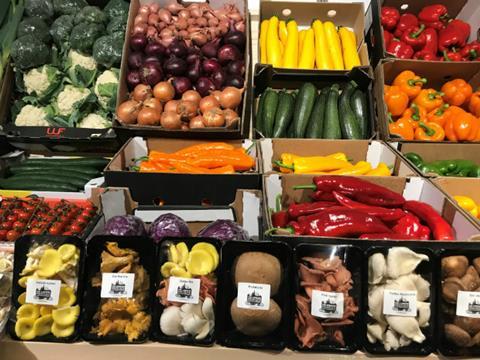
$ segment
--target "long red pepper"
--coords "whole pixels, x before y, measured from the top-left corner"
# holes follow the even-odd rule
[[[297,204],[293,203],[289,206],[288,210],[288,214],[290,219],[294,220],[301,216],[311,215],[319,212],[331,207],[339,205],[333,202],[321,201],[318,201],[310,203],[301,203]]]
[[[412,213],[419,217],[419,218],[429,226],[432,231],[435,240],[455,240],[455,231],[451,226],[434,208],[427,204],[419,201],[406,201],[403,206],[403,209]]]
[[[415,240],[415,238],[407,235],[402,234],[390,233],[373,233],[369,234],[363,234],[359,236],[359,239],[364,240]]]
[[[309,196],[315,201],[323,201],[332,202],[337,201],[331,192],[317,191],[315,191],[314,193]]]
[[[273,226],[276,227],[282,228],[286,227],[289,221],[289,216],[287,211],[282,210],[281,201],[281,196],[279,193],[276,198],[276,208],[274,213],[272,213],[271,217]]]
[[[395,233],[401,235],[408,236],[415,239],[422,240],[429,240],[431,233],[430,228],[421,224],[420,219],[416,216],[410,213],[405,213],[405,216],[398,221],[392,229]]]

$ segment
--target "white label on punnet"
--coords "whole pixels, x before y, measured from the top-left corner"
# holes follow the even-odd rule
[[[61,280],[52,280],[28,279],[26,286],[26,303],[32,304],[45,305],[49,305],[54,306],[58,305],[61,285]]]
[[[201,279],[192,278],[170,277],[167,296],[167,300],[172,302],[176,302],[192,304],[199,304],[200,283]]]
[[[458,316],[462,316],[472,318],[480,318],[480,292],[458,291],[457,299],[456,314]]]
[[[245,283],[241,282],[238,283],[237,302],[237,307],[240,308],[255,310],[269,310],[270,300],[270,284]]]
[[[417,291],[386,290],[384,290],[383,313],[385,315],[402,316],[409,317],[413,317],[417,316]]]
[[[101,298],[132,298],[133,294],[135,275],[134,273],[102,273]]]
[[[316,290],[312,290],[311,314],[316,317],[325,318],[339,319],[343,318],[344,306],[344,294],[336,292],[328,292]]]

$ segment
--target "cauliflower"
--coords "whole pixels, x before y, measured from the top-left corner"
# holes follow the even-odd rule
[[[97,66],[97,64],[93,57],[84,55],[74,50],[70,50],[67,61],[68,61],[70,66],[74,67],[74,66],[78,65],[88,70],[96,70]]]
[[[90,89],[76,87],[72,85],[66,85],[64,89],[59,93],[56,102],[56,107],[60,116],[67,116],[73,113],[75,109],[79,107],[91,94]]]
[[[17,116],[15,120],[15,126],[50,126],[50,123],[46,119],[47,115],[47,111],[43,107],[39,107],[31,105],[25,105],[21,110]]]
[[[77,127],[81,128],[100,129],[111,127],[111,123],[101,115],[93,113],[90,113],[77,124]]]
[[[55,90],[59,85],[62,79],[62,74],[56,67],[49,65],[44,65],[44,66],[37,68],[31,70],[24,74],[24,79],[23,77],[26,92],[30,95],[35,95],[40,98],[45,98]]]
[[[74,50],[70,50],[67,58],[66,65],[66,70],[69,77],[72,82],[75,86],[89,87],[93,82],[96,76],[97,72],[97,64],[94,58],[90,56],[86,56]]]
[[[115,110],[118,85],[119,80],[118,77],[118,69],[113,69],[104,71],[97,79],[94,88],[94,92],[97,97],[100,104],[103,108],[113,111]]]

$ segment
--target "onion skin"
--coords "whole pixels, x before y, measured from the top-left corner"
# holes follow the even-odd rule
[[[221,106],[220,105],[216,98],[214,96],[210,95],[201,99],[200,104],[199,102],[199,107],[202,114],[206,113],[208,111],[213,108],[217,108]]]
[[[193,102],[198,106],[202,99],[202,98],[198,92],[194,90],[189,90],[184,93],[183,94],[181,100],[189,101]]]
[[[171,100],[165,104],[164,108],[164,112],[172,112],[176,113],[177,109],[177,107],[179,100]]]
[[[182,123],[180,117],[176,112],[166,111],[162,113],[160,121],[161,126],[166,129],[181,129],[182,125]]]
[[[161,102],[164,103],[168,102],[174,98],[175,94],[175,90],[173,86],[168,82],[166,80],[155,85],[153,89],[153,96]]]
[[[227,87],[221,92],[219,101],[222,108],[227,109],[232,109],[232,110],[236,109],[239,105],[242,99],[243,88],[242,90],[238,89],[234,87],[228,86],[230,87]]]
[[[195,117],[191,119],[190,118],[189,127],[190,129],[205,128],[204,121],[205,121],[203,117],[204,116],[199,115]]]
[[[137,118],[140,110],[141,104],[134,100],[128,100],[123,102],[118,106],[117,113],[117,117],[120,122],[124,124],[134,124],[137,122]]]
[[[225,118],[223,112],[220,108],[216,107],[218,108],[213,108],[209,110],[205,113],[203,114],[204,120],[204,125],[207,127],[223,127],[225,124]]]
[[[161,116],[160,112],[159,112],[152,108],[148,107],[144,107],[139,111],[137,119],[138,124],[143,125],[155,126],[159,124],[160,122],[160,116]]]
[[[152,90],[150,86],[143,84],[138,84],[134,89],[132,95],[133,99],[139,102],[142,102],[152,97]]]

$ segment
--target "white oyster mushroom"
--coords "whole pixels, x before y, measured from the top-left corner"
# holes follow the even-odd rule
[[[367,327],[367,336],[368,340],[370,343],[374,343],[378,341],[382,341],[383,343],[384,334],[386,329],[386,325],[384,324],[378,323],[374,323],[372,324],[368,324]]]
[[[403,335],[408,338],[418,343],[422,343],[426,338],[420,329],[419,324],[416,318],[412,317],[396,316],[387,315],[386,318],[388,325],[395,331],[401,335]]]
[[[429,257],[424,254],[419,254],[405,247],[394,247],[389,250],[387,257],[387,273],[390,278],[395,279],[402,275],[410,274],[414,271],[420,262],[425,261],[429,261]]]
[[[195,337],[196,340],[202,340],[207,337],[213,327],[213,322],[209,321],[208,322],[204,324],[204,325],[200,331]]]
[[[182,320],[180,316],[181,311],[179,307],[174,306],[170,306],[164,310],[160,318],[160,328],[163,333],[168,336],[178,336],[184,332],[181,323]]]
[[[399,339],[400,348],[401,347],[409,346],[412,342],[412,340],[408,338],[403,335],[401,335]]]
[[[202,313],[204,317],[208,320],[213,322],[215,318],[213,303],[212,299],[210,297],[206,297],[202,306]]]
[[[418,321],[420,328],[425,327],[429,325],[429,321],[431,316],[431,310],[430,303],[419,301],[417,301],[417,313],[418,311],[417,320]]]
[[[181,324],[185,332],[191,335],[196,335],[200,333],[203,328],[209,322],[205,319],[203,319],[197,315],[193,313],[189,313],[182,319]]]
[[[376,253],[369,257],[368,266],[368,280],[369,284],[377,284],[381,283],[383,279],[386,274],[386,260],[384,255],[380,253]]]
[[[430,283],[421,276],[422,275],[416,274],[411,274],[410,276],[415,285],[417,292],[417,300],[422,301],[424,301],[428,299],[430,295]]]
[[[184,317],[189,314],[194,314],[198,316],[199,317],[203,317],[202,310],[202,303],[200,300],[198,304],[183,304],[180,308],[183,314],[182,313],[183,316],[181,317]]]
[[[383,311],[383,306],[384,292],[385,286],[383,285],[373,287],[369,292],[368,299],[369,315],[375,320],[381,324],[386,324],[386,320]]]
[[[387,351],[396,350],[400,347],[399,338],[400,337],[397,333],[390,329],[389,329],[385,332],[383,341],[385,350]]]
[[[387,280],[387,284],[385,285],[385,289],[403,291],[413,291],[417,290],[417,288],[411,274],[409,275],[404,275],[397,278],[393,280]]]

